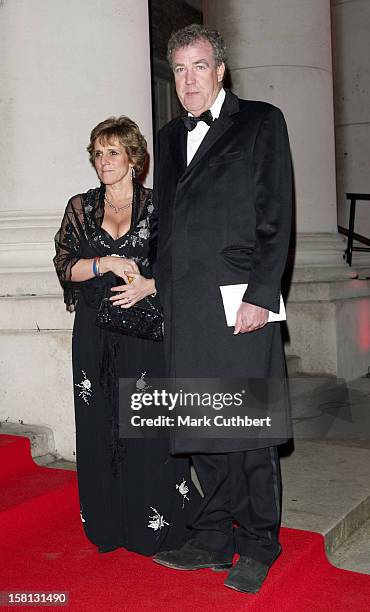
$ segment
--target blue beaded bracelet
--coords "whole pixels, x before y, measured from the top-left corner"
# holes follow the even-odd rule
[[[93,272],[95,276],[96,277],[100,276],[99,271],[99,269],[100,257],[95,257],[93,261]]]

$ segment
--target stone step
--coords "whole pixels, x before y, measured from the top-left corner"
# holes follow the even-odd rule
[[[328,556],[340,547],[370,519],[370,413],[369,409],[370,377],[364,376],[348,383],[330,376],[308,376],[300,375],[290,381],[290,389],[294,439],[294,452],[288,447],[282,461],[282,471],[284,487],[283,506],[283,522],[285,526],[319,532],[324,536]]]
[[[324,536],[326,549],[328,555],[337,549],[370,518],[370,449],[353,447],[327,441],[318,442],[298,439],[294,443],[294,451],[281,459],[283,486],[283,507],[282,524],[286,527],[317,532]]]
[[[301,359],[299,356],[295,355],[287,355],[286,358],[286,362],[287,366],[288,374],[289,377],[293,376],[296,374],[301,372]]]
[[[52,454],[48,453],[48,454],[40,456],[41,457],[34,457],[34,462],[38,465],[42,467],[48,466],[53,467],[55,463],[56,463],[60,460],[56,460],[56,456]],[[61,463],[67,463],[69,462],[65,462],[61,461]],[[69,469],[63,467],[60,469]],[[54,466],[57,467],[59,466]]]
[[[55,456],[53,461],[47,464],[43,464],[50,468],[61,469],[76,471],[77,467],[76,462],[64,460],[65,459],[59,459],[55,460]],[[37,459],[36,461],[40,466],[41,464]]]
[[[0,362],[0,377],[7,383],[0,388],[0,422],[6,422],[47,425],[53,431],[55,449],[59,456],[72,460],[75,446],[73,403],[73,389],[71,359],[71,330],[43,330],[39,331],[24,331],[0,330],[0,340],[3,358]]]
[[[351,536],[348,539],[345,543],[328,556],[332,564],[339,568],[363,573],[370,574],[370,520],[369,520]]]
[[[1,332],[16,330],[17,331],[26,330],[71,330],[73,325],[74,317],[71,313],[67,312],[63,300],[63,296],[61,291],[53,295],[49,294],[6,296],[0,296],[0,310]]]
[[[37,463],[44,465],[52,462],[57,459],[57,455],[55,451],[54,435],[51,429],[45,426],[37,425],[31,425],[20,423],[13,423],[4,421],[0,423],[0,434],[28,437],[30,439],[31,447],[31,454],[33,459],[37,459]]]

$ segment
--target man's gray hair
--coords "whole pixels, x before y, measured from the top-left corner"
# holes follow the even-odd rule
[[[172,33],[172,34],[169,40],[167,50],[167,58],[171,67],[174,65],[172,60],[174,51],[193,44],[201,40],[206,40],[212,45],[216,66],[226,62],[226,46],[224,41],[219,32],[217,31],[198,24],[192,24]]]

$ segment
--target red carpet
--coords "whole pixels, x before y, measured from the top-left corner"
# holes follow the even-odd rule
[[[258,595],[245,595],[222,587],[226,574],[204,570],[193,572],[179,572],[157,566],[148,558],[120,550],[101,556],[84,536],[80,520],[75,473],[37,467],[30,457],[29,439],[0,435],[0,536],[1,546],[0,591],[69,591],[69,606],[52,608],[79,611],[127,611],[188,612],[198,610],[213,612],[245,611],[260,612],[365,612],[370,610],[370,577],[334,568],[325,558],[323,537],[314,533],[282,528],[281,538],[283,553],[271,570],[267,581]],[[38,608],[27,606],[20,610],[34,610]]]

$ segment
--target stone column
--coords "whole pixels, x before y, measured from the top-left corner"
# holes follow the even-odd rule
[[[213,0],[207,3],[207,21],[221,30],[228,44],[228,61],[233,89],[240,97],[268,101],[282,109],[287,120],[294,163],[297,209],[297,232],[337,232],[335,172],[335,161],[330,24],[330,0],[281,0],[274,2],[267,0],[232,0],[227,2]]]
[[[300,357],[303,371],[335,374],[350,379],[366,371],[370,351],[370,346],[362,353],[357,344],[356,323],[346,324],[351,308],[348,299],[370,295],[370,285],[360,286],[349,280],[358,273],[343,262],[345,240],[337,232],[337,218],[331,39],[330,0],[281,0],[274,2],[267,0],[228,0],[204,0],[204,11],[206,23],[220,30],[228,45],[229,67],[233,90],[241,97],[269,102],[281,108],[286,118],[291,145],[295,180],[295,221],[297,236],[293,277],[288,304],[289,352]],[[343,349],[347,350],[347,358],[343,359]]]
[[[2,337],[0,419],[48,425],[54,430],[57,452],[71,459],[74,445],[72,388],[70,358],[70,331],[74,317],[65,312],[61,291],[53,267],[53,240],[68,198],[99,184],[89,163],[86,148],[92,127],[108,116],[126,114],[138,123],[152,151],[152,122],[148,11],[147,2],[134,0],[90,0],[83,2],[72,0],[5,0],[0,3],[1,104],[0,109],[2,144],[0,151],[0,305]]]
[[[370,3],[366,0],[357,0],[356,2],[333,0],[332,7],[334,59],[334,78],[336,133],[338,202],[338,223],[347,228],[349,223],[349,203],[346,199],[346,192],[370,193],[369,161],[370,157],[370,75],[369,68],[370,46]],[[370,201],[357,205],[355,231],[370,238]],[[365,256],[355,252],[353,258],[354,264],[358,263]]]

